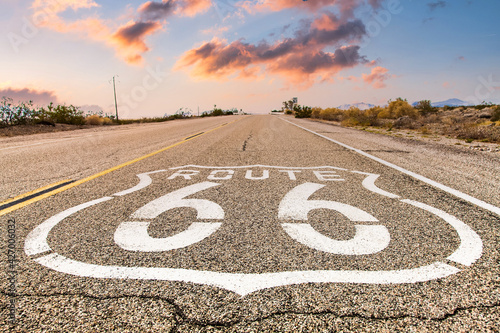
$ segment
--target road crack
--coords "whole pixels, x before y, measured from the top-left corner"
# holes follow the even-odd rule
[[[242,147],[242,151],[245,152],[247,148],[248,143],[252,138],[253,134],[251,132],[250,134],[246,140],[244,142]]]
[[[328,310],[318,311],[295,311],[291,310],[283,311],[276,311],[267,315],[251,319],[244,319],[240,317],[239,319],[223,321],[213,320],[201,320],[193,318],[186,314],[186,310],[176,303],[174,298],[147,295],[118,295],[100,296],[76,293],[70,293],[66,292],[47,294],[18,294],[14,295],[4,291],[0,291],[0,294],[9,297],[15,296],[17,298],[33,298],[38,297],[45,298],[68,297],[82,297],[97,300],[142,299],[149,300],[162,301],[171,306],[174,320],[174,326],[171,332],[177,332],[180,327],[185,324],[202,328],[212,327],[213,328],[231,328],[238,325],[244,324],[257,323],[287,315],[311,315],[316,316],[333,315],[340,319],[357,319],[378,321],[395,320],[399,320],[409,318],[419,320],[428,321],[443,322],[458,315],[462,312],[472,310],[491,309],[500,307],[500,301],[491,304],[461,307],[457,307],[452,311],[441,316],[435,317],[412,315],[377,316],[352,313],[339,315],[337,311]],[[3,305],[0,309],[4,309],[7,305]]]

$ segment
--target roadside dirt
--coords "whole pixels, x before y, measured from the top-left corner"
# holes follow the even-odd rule
[[[88,125],[77,125],[59,124],[55,124],[55,126],[47,125],[43,125],[23,125],[4,127],[0,127],[0,137],[10,137],[36,134],[66,131],[71,131],[81,129],[92,128],[96,126]]]
[[[432,131],[428,131],[424,133],[419,129],[402,129],[390,128],[392,129],[374,127],[358,126],[350,127],[350,128],[388,136],[397,137],[426,142],[431,142],[446,146],[455,146],[464,149],[500,154],[500,144],[487,142],[473,141],[469,142],[468,140],[453,138],[455,137],[440,134]],[[309,119],[311,120],[343,127],[340,122],[320,120],[316,119]]]

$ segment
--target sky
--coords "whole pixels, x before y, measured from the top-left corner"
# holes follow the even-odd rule
[[[82,110],[114,114],[113,76],[115,80],[119,115],[122,119],[170,115],[182,108],[198,113],[217,107],[224,109],[237,108],[249,113],[264,113],[281,108],[282,102],[297,96],[299,104],[322,108],[362,102],[383,106],[388,100],[400,97],[412,102],[426,99],[435,102],[456,98],[477,104],[484,102],[500,103],[500,27],[498,20],[500,0],[179,0],[147,1],[73,0],[0,0],[0,30],[0,95],[19,101],[33,100],[37,106],[51,102],[79,106]]]

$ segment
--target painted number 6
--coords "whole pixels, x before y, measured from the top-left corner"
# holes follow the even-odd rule
[[[343,241],[335,240],[325,236],[314,230],[310,224],[306,223],[283,223],[282,226],[289,236],[299,242],[307,246],[320,251],[336,254],[347,255],[362,255],[373,254],[381,251],[387,247],[390,241],[390,236],[386,227],[381,225],[369,225],[355,224],[356,234],[351,240]],[[306,183],[296,187],[287,194],[281,202],[279,206],[279,218],[283,220],[294,220],[307,221],[309,211],[322,208],[337,211],[352,221],[357,222],[379,222],[376,218],[361,209],[342,203],[333,201],[313,200],[307,200],[311,195],[326,185],[311,183]]]
[[[123,222],[118,227],[114,235],[115,243],[125,250],[133,251],[154,252],[159,252],[172,250],[186,247],[196,243],[208,237],[220,228],[223,223],[192,223],[188,229],[180,233],[170,237],[162,238],[153,238],[148,233],[148,228],[151,222]],[[194,208],[197,212],[197,219],[220,220],[224,220],[224,210],[217,204],[208,200],[196,199],[184,199],[185,197],[210,188],[220,185],[212,182],[204,182],[186,187],[170,193],[150,202],[132,214],[132,218],[141,219],[152,219],[169,210],[176,208]]]

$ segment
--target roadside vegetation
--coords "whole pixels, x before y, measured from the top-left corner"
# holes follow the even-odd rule
[[[410,105],[406,99],[400,98],[388,101],[387,106],[378,106],[365,110],[353,107],[347,110],[343,110],[336,108],[324,108],[302,106],[294,104],[289,101],[283,102],[282,111],[287,114],[292,114],[299,118],[310,118],[336,122],[343,126],[366,129],[370,127],[392,131],[392,129],[406,129],[419,131],[423,134],[437,134],[462,139],[468,142],[476,141],[500,143],[500,106],[484,102],[480,105],[455,107],[449,106],[438,108],[432,106],[430,100],[422,100],[414,106]]]
[[[102,112],[86,112],[75,106],[59,105],[50,104],[42,107],[35,107],[31,101],[14,104],[12,99],[4,97],[0,101],[0,128],[12,127],[16,126],[43,125],[55,127],[57,124],[61,124],[81,126],[85,125],[92,126],[115,125],[139,123],[163,122],[178,119],[185,119],[193,117],[192,112],[187,112],[182,108],[173,115],[167,115],[160,117],[133,119],[121,119],[117,120],[114,115],[106,115]],[[224,110],[220,109],[214,106],[214,109],[203,113],[200,117],[232,115],[238,113],[238,109]]]

